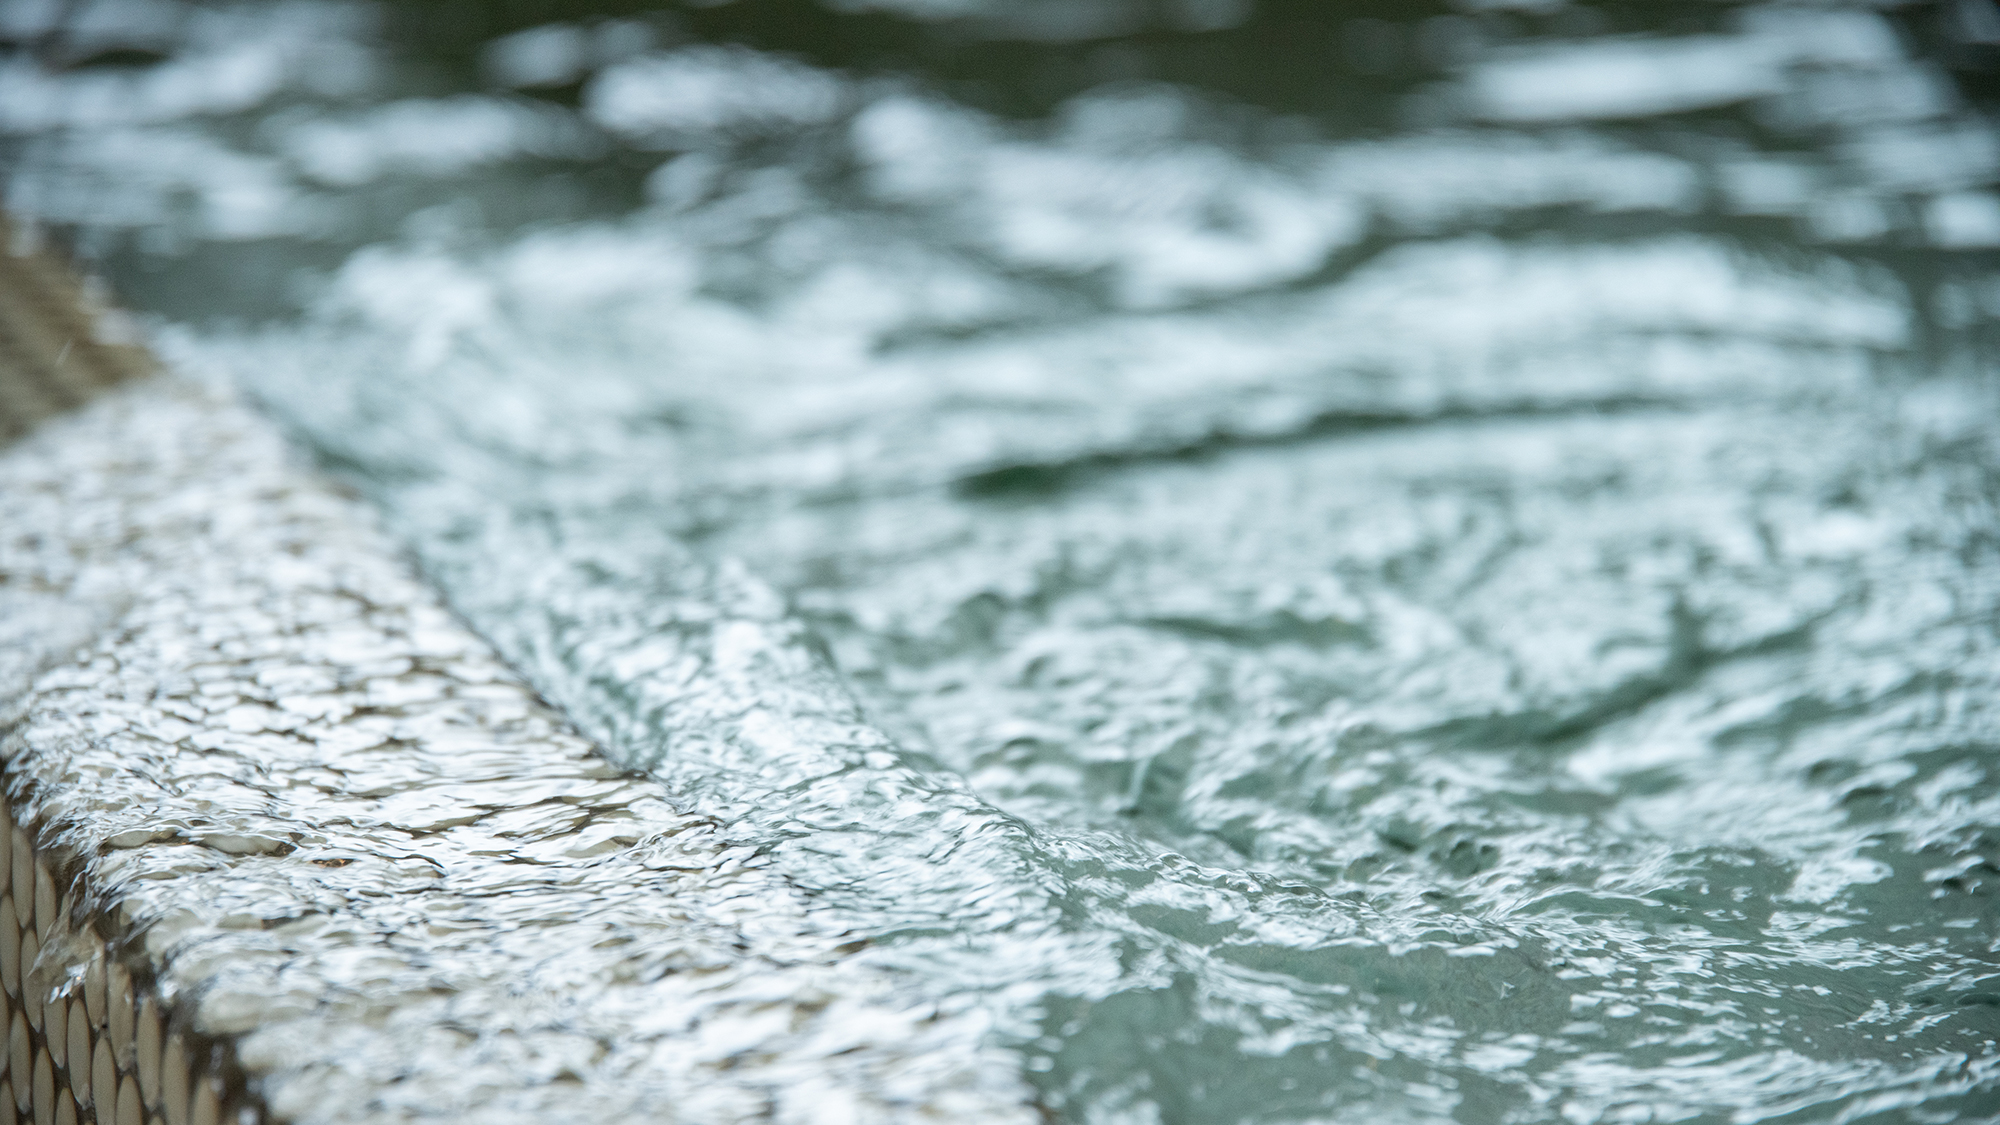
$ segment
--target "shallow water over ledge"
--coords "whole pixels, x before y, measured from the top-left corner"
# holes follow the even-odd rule
[[[1948,1120],[2000,1112],[2000,731],[2000,484],[1992,342],[2000,307],[2000,144],[1978,82],[1978,9],[1530,5],[1301,14],[1277,5],[744,4],[440,33],[435,9],[128,7],[84,46],[146,27],[163,62],[51,72],[20,56],[0,76],[10,207],[65,225],[155,321],[180,366],[234,379],[374,502],[455,605],[593,738],[762,850],[832,926],[942,998],[985,1004],[1052,1114],[1086,1122]]]

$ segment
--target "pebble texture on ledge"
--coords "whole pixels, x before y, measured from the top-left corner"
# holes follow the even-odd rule
[[[1033,1121],[1014,1057],[988,1046],[983,1011],[942,1009],[853,955],[842,934],[816,932],[801,896],[754,856],[725,848],[713,824],[670,807],[657,783],[614,770],[436,602],[356,504],[295,463],[268,422],[212,391],[166,378],[116,388],[0,452],[0,725],[12,812],[53,879],[52,926],[21,968],[31,1006],[81,996],[97,955],[138,979],[175,1042],[215,1044],[220,1111],[284,1121]]]
[[[153,371],[154,361],[121,311],[108,306],[101,283],[79,283],[56,255],[46,251],[36,227],[16,225],[0,213],[0,444],[21,435],[42,419],[80,405],[102,389]]]

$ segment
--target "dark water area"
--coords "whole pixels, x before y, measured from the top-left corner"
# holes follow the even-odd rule
[[[0,116],[7,203],[95,262],[180,368],[246,392],[372,502],[457,610],[620,762],[653,773],[810,895],[823,921],[951,1011],[981,1011],[1051,1119],[1080,1122],[1960,1121],[2000,1119],[2000,127],[2000,10],[1987,1],[1895,5],[1254,2],[1250,0],[760,0],[686,5],[101,3],[6,6]]]

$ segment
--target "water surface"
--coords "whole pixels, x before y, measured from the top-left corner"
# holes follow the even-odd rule
[[[1994,343],[2000,316],[2000,146],[1986,77],[2000,27],[1991,6],[1368,4],[745,0],[667,10],[279,4],[246,8],[98,4],[0,69],[8,206],[54,223],[144,309],[179,364],[241,385],[370,499],[461,613],[608,750],[763,852],[874,960],[950,1002],[985,1005],[1051,1114],[1073,1122],[1966,1120],[2000,1113],[2000,534]]]

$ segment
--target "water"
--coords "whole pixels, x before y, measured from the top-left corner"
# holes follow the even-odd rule
[[[59,225],[145,311],[177,364],[242,386],[370,499],[461,613],[620,761],[660,775],[686,809],[719,817],[882,965],[940,996],[987,1006],[1049,1112],[1075,1122],[1963,1120],[2000,1114],[1999,484],[1993,347],[2000,316],[2000,144],[1981,68],[2000,47],[2000,14],[1981,4],[1905,8],[1562,4],[1326,8],[1232,2],[1015,4],[928,0],[491,14],[445,5],[120,6],[88,4],[52,75],[17,54],[0,74],[9,206]]]

